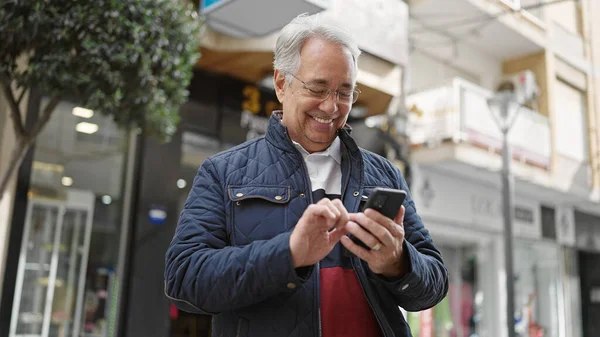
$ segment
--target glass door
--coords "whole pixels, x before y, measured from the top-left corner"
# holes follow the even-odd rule
[[[93,195],[74,191],[65,201],[32,198],[29,202],[19,263],[10,331],[10,337],[76,337],[80,329],[82,302],[92,221]]]
[[[414,336],[427,337],[481,337],[486,335],[482,331],[482,314],[483,290],[481,286],[480,251],[476,245],[453,246],[449,245],[440,245],[439,247],[450,275],[448,296],[434,307],[424,311],[407,313],[408,322]]]

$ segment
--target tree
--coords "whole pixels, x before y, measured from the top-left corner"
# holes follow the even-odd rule
[[[2,0],[0,7],[0,86],[9,106],[9,113],[16,135],[16,145],[6,169],[0,174],[0,200],[12,175],[39,134],[50,119],[55,108],[62,99],[74,100],[79,104],[113,118],[119,126],[127,128],[134,125],[142,127],[145,132],[167,142],[175,131],[179,120],[178,107],[187,100],[187,88],[192,76],[192,69],[198,58],[201,23],[193,5],[185,0]],[[39,90],[50,100],[42,107],[36,125],[28,130],[23,123],[20,104],[27,91],[33,88]]]

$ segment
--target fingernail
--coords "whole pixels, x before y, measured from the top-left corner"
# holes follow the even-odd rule
[[[381,248],[381,244],[379,243],[377,243],[374,247],[370,248],[374,251],[379,251]]]

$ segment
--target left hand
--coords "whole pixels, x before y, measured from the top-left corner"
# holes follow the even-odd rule
[[[403,253],[404,232],[403,221],[405,209],[402,205],[395,219],[391,220],[375,210],[371,209],[367,209],[364,213],[353,213],[349,214],[349,221],[346,225],[347,232],[352,234],[371,248],[370,252],[354,243],[350,238],[344,235],[341,240],[342,244],[350,251],[357,256],[368,263],[369,268],[375,273],[390,278],[402,277],[406,272],[407,266],[407,262]]]

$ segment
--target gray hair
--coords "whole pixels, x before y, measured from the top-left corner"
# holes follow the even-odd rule
[[[355,74],[357,74],[358,66],[358,58],[361,52],[353,38],[347,32],[336,26],[321,21],[318,14],[314,15],[309,15],[305,13],[295,18],[281,30],[280,36],[277,39],[274,56],[274,69],[277,69],[285,74],[286,80],[289,83],[291,79],[289,74],[296,74],[300,66],[300,51],[306,40],[312,37],[318,37],[341,45],[347,48],[350,52],[353,58]]]

